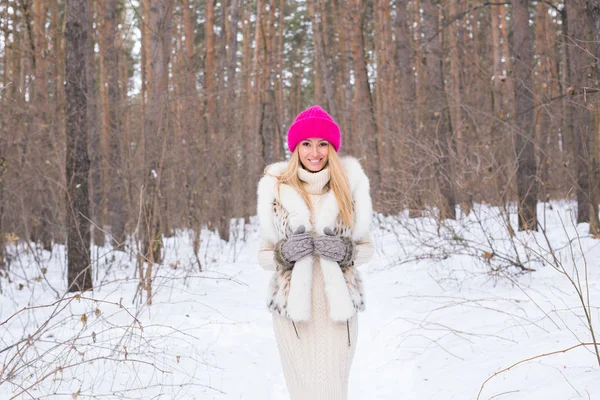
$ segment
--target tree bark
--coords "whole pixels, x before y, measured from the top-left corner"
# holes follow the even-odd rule
[[[6,269],[5,254],[5,234],[9,232],[5,232],[3,221],[4,213],[4,176],[8,168],[7,162],[5,157],[6,153],[7,144],[5,139],[0,138],[0,270]],[[3,61],[7,61],[5,57]]]
[[[567,78],[568,92],[570,96],[566,112],[568,138],[567,143],[570,154],[569,161],[573,167],[571,171],[575,174],[577,205],[577,223],[590,222],[590,187],[588,165],[589,150],[588,145],[590,117],[583,99],[584,88],[589,87],[588,76],[590,72],[589,66],[592,62],[586,54],[589,38],[589,25],[584,22],[587,18],[584,0],[572,0],[565,8],[566,20],[568,20],[568,37],[567,41],[569,70]]]
[[[185,162],[186,174],[186,199],[188,211],[187,217],[189,226],[195,233],[195,238],[199,238],[201,230],[202,196],[201,184],[204,166],[202,139],[205,129],[203,123],[204,118],[202,110],[203,106],[198,101],[196,85],[196,65],[194,44],[195,34],[195,7],[187,0],[182,1],[183,15],[184,53],[182,57],[185,79],[180,83],[183,96],[181,100],[181,120],[183,140],[187,144],[184,148],[186,158]],[[193,114],[194,118],[190,118]]]
[[[507,109],[508,78],[506,75],[506,65],[502,62],[508,58],[504,53],[501,41],[502,35],[500,25],[503,22],[502,17],[501,9],[505,5],[492,5],[490,9],[492,48],[493,76],[491,81],[492,103],[492,116],[490,126],[490,136],[488,142],[490,145],[490,169],[495,178],[497,198],[499,204],[504,205],[509,199],[509,188],[510,186],[508,153],[511,147],[505,138],[510,131],[507,127],[507,114],[511,114]]]
[[[5,232],[4,217],[5,206],[4,193],[4,184],[5,180],[4,176],[8,169],[7,152],[9,143],[8,142],[10,126],[10,113],[7,111],[0,117],[0,270],[6,269],[6,265],[5,234],[9,232]],[[5,29],[3,34],[4,46],[2,58],[3,69],[2,72],[2,92],[0,92],[0,103],[4,110],[8,110],[8,104],[10,100],[10,95],[11,91],[7,87],[9,80],[9,75],[11,63],[11,52],[9,48],[9,30]],[[2,17],[8,24],[9,18],[8,7],[5,7]]]
[[[376,26],[375,33],[375,51],[377,62],[377,71],[375,97],[375,112],[377,131],[377,152],[380,158],[379,163],[381,182],[381,193],[380,212],[389,213],[394,211],[392,206],[394,195],[388,197],[388,193],[393,193],[397,184],[390,175],[393,166],[395,145],[394,136],[394,130],[392,126],[392,116],[397,115],[392,98],[394,92],[393,53],[393,43],[390,2],[386,0],[377,0],[374,4],[375,22]]]
[[[332,20],[335,22],[328,22],[330,40],[328,42],[328,52],[335,61],[333,72],[335,83],[334,89],[336,96],[336,109],[338,117],[336,120],[343,134],[345,151],[350,154],[353,154],[352,147],[352,136],[350,118],[351,117],[350,108],[352,100],[352,86],[349,79],[349,69],[351,57],[348,50],[349,44],[346,38],[348,27],[343,23],[339,23],[338,19],[341,13],[337,10],[345,6],[345,1],[341,0],[332,0],[330,3],[330,9],[327,13],[327,22]],[[294,79],[300,84],[302,77],[296,75],[301,72],[301,63],[295,65],[299,72],[294,74]],[[295,100],[301,97],[301,92],[296,84],[294,86]],[[294,112],[291,114],[295,115],[298,113]],[[295,110],[299,108],[294,107]]]
[[[267,165],[280,160],[283,158],[282,150],[283,148],[281,144],[282,140],[281,129],[279,125],[276,106],[276,97],[275,88],[273,84],[273,66],[276,49],[274,45],[275,32],[274,28],[275,16],[275,7],[270,3],[266,21],[264,21],[264,15],[261,30],[267,34],[261,35],[262,40],[258,45],[263,47],[262,58],[262,81],[261,85],[262,99],[260,106],[261,113],[260,118],[259,132],[261,140],[261,152],[263,163]]]
[[[549,155],[551,151],[550,147],[553,134],[553,128],[550,123],[551,109],[551,104],[545,105],[545,103],[550,102],[552,91],[553,76],[551,56],[551,49],[549,33],[549,22],[548,5],[539,1],[536,10],[535,36],[536,50],[539,61],[536,67],[536,71],[534,83],[535,93],[535,103],[536,107],[534,120],[536,123],[534,127],[535,131],[536,162],[537,164],[537,179],[539,183],[539,198],[545,202],[549,195],[548,190],[549,178],[548,174],[549,168]]]
[[[396,97],[400,102],[400,113],[401,111],[399,130],[402,134],[399,147],[403,150],[402,162],[395,167],[400,170],[399,180],[404,183],[406,200],[410,217],[418,217],[423,207],[421,192],[423,186],[420,184],[419,163],[421,159],[418,155],[419,149],[417,145],[418,137],[415,108],[416,104],[416,82],[413,70],[414,58],[410,26],[413,21],[409,7],[408,0],[396,0],[396,14],[394,23],[396,42],[395,53],[396,75],[395,79]],[[421,64],[417,56],[417,68]]]
[[[37,150],[49,155],[53,148],[49,127],[49,113],[48,92],[46,26],[46,3],[40,0],[34,0],[32,9],[30,3],[21,2],[24,11],[24,15],[32,47],[32,63],[35,73],[35,79],[31,86],[31,91],[35,109],[33,123],[29,125],[33,131],[29,133],[34,140]],[[52,244],[55,231],[54,226],[57,222],[55,209],[57,204],[53,204],[54,197],[51,182],[52,178],[48,170],[43,174],[44,178],[40,183],[40,190],[35,212],[39,217],[40,223],[38,229],[39,234],[38,238],[43,245],[44,249],[50,251],[52,248]],[[31,11],[33,11],[33,28],[31,26]],[[38,168],[43,169],[42,164]]]
[[[215,17],[215,0],[208,0],[205,4],[205,15],[204,32],[205,46],[204,69],[204,83],[203,87],[204,105],[205,136],[208,145],[211,149],[215,147],[217,143],[217,88],[215,74],[215,35],[214,31]],[[205,216],[209,229],[213,230],[217,229],[216,224],[215,209],[217,205],[214,202],[214,196],[206,195],[203,198],[203,207],[205,211]],[[203,173],[203,186],[216,188],[219,183],[215,173],[216,165],[211,166],[212,171],[208,171],[208,164]]]
[[[517,112],[516,119],[516,147],[519,230],[538,230],[536,211],[538,190],[536,178],[536,166],[534,142],[533,107],[533,98],[531,94],[533,89],[532,71],[534,66],[534,46],[532,33],[529,28],[529,0],[514,0],[513,5],[513,40],[512,44],[514,60],[515,92],[516,108]]]
[[[325,101],[327,110],[335,120],[338,117],[336,108],[335,97],[334,79],[333,74],[333,59],[330,54],[326,54],[323,36],[323,26],[321,13],[316,11],[315,0],[307,0],[307,7],[311,18],[313,30],[314,54],[315,60],[319,60],[314,64],[318,66],[318,70],[314,72],[320,76],[325,90]],[[316,85],[314,90],[321,90]]]
[[[111,228],[112,244],[115,249],[122,249],[125,241],[125,223],[126,219],[124,205],[124,183],[121,156],[121,113],[119,89],[119,65],[117,43],[117,0],[102,0],[103,21],[102,38],[106,91],[107,89],[106,119],[108,124],[105,128],[108,132],[108,169],[105,175],[105,185],[111,189],[107,191],[107,219]]]
[[[450,114],[444,87],[443,57],[442,44],[444,33],[437,35],[440,28],[440,6],[436,0],[428,0],[424,5],[424,24],[423,31],[425,35],[425,45],[427,68],[427,78],[429,99],[426,114],[426,123],[432,135],[434,172],[441,198],[436,202],[440,211],[440,219],[455,219],[456,215],[455,209],[456,203],[454,191],[452,184],[452,171],[450,163],[449,143],[451,128]]]
[[[242,49],[241,82],[242,88],[240,96],[238,96],[238,107],[241,115],[240,122],[241,128],[237,133],[238,147],[240,151],[239,167],[244,169],[245,173],[238,174],[238,187],[247,192],[254,189],[254,174],[258,175],[255,164],[247,162],[252,159],[250,152],[252,148],[251,139],[253,132],[250,128],[250,102],[253,97],[251,85],[252,73],[252,57],[253,51],[251,47],[252,37],[252,27],[250,19],[252,1],[246,0],[243,8]],[[254,196],[241,196],[239,200],[243,203],[237,209],[242,210],[241,214],[247,221],[254,212]]]
[[[590,233],[596,236],[600,234],[600,222],[598,212],[598,205],[600,201],[600,169],[599,165],[600,147],[600,123],[599,119],[600,105],[598,98],[598,93],[593,96],[593,128],[590,133],[589,146],[590,201],[590,224],[589,229]],[[598,85],[600,78],[600,0],[587,0],[586,5],[589,23],[592,30],[594,62],[594,86],[598,89],[600,85]]]
[[[148,304],[152,304],[152,264],[161,262],[162,238],[162,228],[160,224],[159,204],[165,145],[169,134],[167,129],[168,111],[168,94],[170,47],[170,23],[172,12],[173,0],[153,0],[150,11],[149,25],[151,46],[148,52],[150,67],[149,93],[144,121],[145,145],[144,175],[145,185],[145,218],[143,252],[147,266],[145,274],[139,277],[143,280],[142,288],[146,290]]]
[[[90,6],[89,25],[88,32],[89,32],[86,50],[86,74],[88,95],[87,104],[87,120],[89,139],[90,169],[90,213],[93,221],[92,230],[92,239],[94,243],[99,246],[104,246],[104,233],[100,230],[103,225],[103,217],[102,206],[103,202],[102,157],[100,147],[100,138],[98,126],[98,92],[96,82],[96,66],[94,46],[95,46],[95,37],[93,27],[94,6],[95,0],[90,0]]]
[[[87,102],[86,49],[88,45],[89,11],[89,0],[68,1],[66,8],[66,21],[65,36],[66,40],[65,85],[67,103],[66,124],[67,139],[66,172],[67,191],[66,195],[67,213],[67,225],[68,291],[84,291],[92,288],[92,274],[90,252],[89,207],[88,189],[89,161],[87,149]]]
[[[378,154],[377,129],[375,122],[374,106],[368,79],[367,66],[365,60],[365,53],[363,31],[363,26],[365,18],[365,6],[362,0],[352,0],[344,10],[345,24],[349,27],[348,38],[351,45],[354,79],[354,90],[352,107],[351,111],[353,118],[352,126],[354,144],[354,149],[359,157],[366,156],[366,167],[367,173],[371,179],[371,188],[376,209],[380,197],[378,194],[380,190],[380,154]]]
[[[456,186],[461,189],[455,191],[464,213],[468,215],[472,207],[472,200],[471,189],[467,180],[466,172],[469,168],[464,135],[463,116],[462,117],[463,98],[461,89],[461,71],[464,69],[461,55],[463,50],[460,26],[463,24],[462,18],[451,23],[447,32],[447,46],[449,55],[450,73],[449,79],[446,80],[447,84],[446,94],[449,99],[448,103],[450,108],[450,112],[453,131],[451,134],[451,138],[453,154],[453,169],[455,173],[453,180]],[[461,12],[459,0],[449,0],[449,17],[453,18]]]
[[[141,6],[142,20],[140,24],[142,46],[141,55],[142,88],[142,103],[144,107],[147,100],[147,87],[148,83],[151,78],[151,59],[150,55],[151,47],[151,30],[149,29],[151,8],[152,0],[141,0]],[[154,0],[159,1],[161,0]]]

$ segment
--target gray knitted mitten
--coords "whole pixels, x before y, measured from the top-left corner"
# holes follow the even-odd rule
[[[302,224],[288,239],[282,239],[276,244],[274,252],[274,257],[277,269],[285,271],[293,268],[295,262],[315,252],[314,251],[313,238],[309,233],[305,233],[305,228]]]
[[[315,253],[322,257],[339,263],[341,267],[345,268],[352,265],[355,254],[355,246],[353,242],[350,238],[337,236],[329,227],[324,229],[325,236],[317,236],[314,240]]]

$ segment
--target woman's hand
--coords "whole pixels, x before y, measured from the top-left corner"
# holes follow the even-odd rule
[[[337,236],[329,227],[324,229],[325,236],[319,236],[313,239],[314,245],[315,253],[324,258],[337,262],[344,268],[352,266],[355,253],[355,246],[353,242],[350,238]]]
[[[285,271],[293,268],[295,262],[309,255],[314,253],[315,249],[314,250],[313,238],[309,233],[305,233],[305,227],[302,225],[287,239],[280,240],[276,245],[274,251],[274,258],[278,269]]]

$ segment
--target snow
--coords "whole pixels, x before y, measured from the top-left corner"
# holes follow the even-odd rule
[[[475,399],[501,399],[600,399],[600,368],[592,346],[579,346],[564,353],[543,355],[593,341],[576,287],[580,288],[596,331],[600,335],[600,240],[589,237],[587,224],[573,225],[572,203],[539,204],[538,212],[555,255],[551,254],[543,232],[508,235],[499,209],[478,204],[471,214],[439,226],[433,218],[375,217],[372,234],[377,248],[373,262],[360,268],[366,285],[367,311],[359,315],[359,337],[350,380],[350,400]],[[199,256],[205,270],[200,272],[192,251],[192,239],[187,231],[165,240],[165,262],[154,270],[152,306],[144,305],[146,297],[136,295],[135,259],[131,254],[94,247],[95,291],[77,298],[73,293],[58,301],[66,285],[65,248],[56,245],[52,254],[22,244],[9,246],[12,262],[8,277],[0,278],[0,399],[92,399],[210,399],[281,400],[288,399],[271,324],[271,316],[265,306],[269,274],[257,265],[258,227],[255,220],[229,245],[204,231]],[[515,209],[510,209],[512,225],[516,226]],[[510,264],[520,264],[534,273]]]

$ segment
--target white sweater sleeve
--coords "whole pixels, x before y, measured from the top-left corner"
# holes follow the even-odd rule
[[[262,239],[259,246],[258,260],[259,264],[264,270],[271,271],[276,271],[276,265],[274,259],[274,250],[275,246],[272,242]]]
[[[370,234],[368,234],[356,243],[356,253],[354,261],[354,266],[358,267],[371,261],[372,257],[374,253],[374,248]]]

